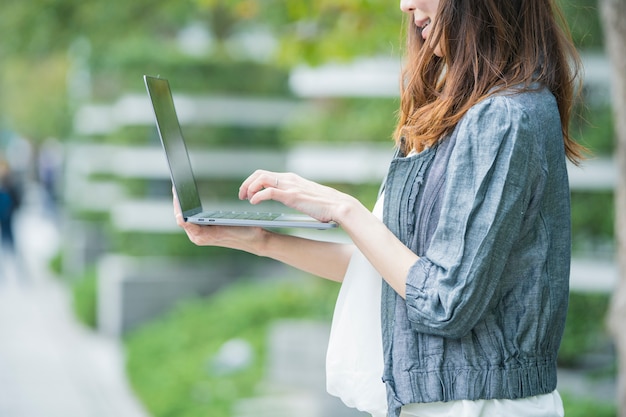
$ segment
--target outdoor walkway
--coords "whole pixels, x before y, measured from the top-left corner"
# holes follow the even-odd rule
[[[50,217],[43,214],[40,196],[34,187],[27,195],[24,208],[16,222],[16,239],[24,261],[20,264],[5,255],[0,259],[0,416],[21,417],[147,417],[128,387],[123,370],[123,355],[118,343],[95,334],[78,324],[74,318],[66,289],[47,272],[46,262],[55,252],[59,240],[57,231]]]

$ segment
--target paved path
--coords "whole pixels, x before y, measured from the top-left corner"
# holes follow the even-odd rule
[[[131,392],[124,376],[122,350],[116,342],[93,333],[77,323],[70,308],[71,304],[65,287],[47,273],[46,262],[54,253],[59,242],[57,230],[50,218],[43,215],[38,192],[29,192],[25,206],[16,222],[16,242],[23,257],[21,264],[4,252],[0,262],[0,416],[20,417],[148,417]]]

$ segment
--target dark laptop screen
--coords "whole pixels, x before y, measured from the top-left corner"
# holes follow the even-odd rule
[[[168,80],[146,76],[145,81],[153,106],[160,138],[166,154],[174,187],[181,206],[184,218],[201,212],[201,203],[197,187],[186,147],[176,112]]]

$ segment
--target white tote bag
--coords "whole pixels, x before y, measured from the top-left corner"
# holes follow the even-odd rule
[[[339,292],[334,312],[326,360],[327,390],[329,394],[339,397],[346,405],[369,413],[376,417],[386,417],[387,406],[385,385],[382,381],[383,361],[380,306],[381,302],[382,279],[361,252],[356,250],[350,262],[347,272]],[[382,198],[374,210],[374,214],[382,206]]]

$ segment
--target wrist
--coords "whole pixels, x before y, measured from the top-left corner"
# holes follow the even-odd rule
[[[227,226],[223,228],[224,233],[220,235],[218,239],[212,241],[210,245],[243,251],[259,256],[264,256],[265,249],[267,246],[268,232],[262,228],[252,227],[231,227]],[[211,227],[221,228],[221,226],[206,226]]]
[[[254,231],[253,235],[247,243],[249,246],[246,251],[255,255],[265,257],[269,256],[270,241],[273,233],[265,229],[261,228],[256,228],[258,229],[253,229]]]
[[[343,227],[347,226],[349,222],[355,218],[355,214],[361,209],[366,210],[364,206],[355,198],[351,196],[347,196],[341,203],[337,205],[333,218],[333,222],[334,221]]]

